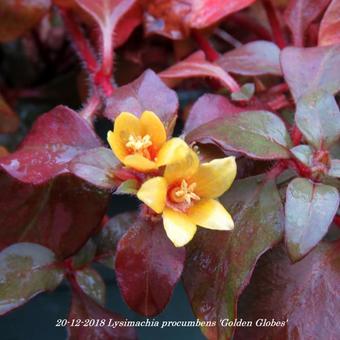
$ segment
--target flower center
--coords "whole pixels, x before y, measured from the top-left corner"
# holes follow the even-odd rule
[[[129,135],[128,142],[124,145],[128,148],[134,153],[140,154],[148,158],[150,158],[150,154],[148,150],[149,147],[152,146],[151,136],[147,134],[148,135],[140,136]]]
[[[200,198],[194,191],[196,187],[197,186],[195,182],[194,182],[189,185],[186,180],[183,179],[180,186],[177,186],[172,189],[170,193],[170,197],[173,202],[179,203],[186,202],[189,206],[192,202],[192,200],[198,201]]]

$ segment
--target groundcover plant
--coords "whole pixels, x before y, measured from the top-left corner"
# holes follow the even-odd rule
[[[340,163],[340,115],[337,94],[340,90],[340,0],[21,0],[0,0],[0,313],[5,314],[26,303],[38,293],[53,290],[65,279],[73,292],[67,326],[69,339],[136,339],[136,329],[116,322],[126,318],[105,308],[105,283],[92,264],[99,263],[114,270],[120,291],[127,305],[142,316],[153,317],[165,308],[178,281],[182,280],[193,311],[207,339],[339,339],[340,329],[337,320],[340,314],[340,217],[339,213]],[[115,207],[127,195],[134,197],[133,203],[115,214],[109,214],[108,205]]]

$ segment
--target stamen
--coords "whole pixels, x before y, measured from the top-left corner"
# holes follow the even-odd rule
[[[192,200],[200,200],[200,198],[194,191],[197,185],[196,183],[191,183],[189,186],[186,180],[182,180],[181,185],[182,186],[174,188],[172,197],[174,201],[179,203],[185,201],[189,206],[192,202]]]
[[[128,139],[128,142],[125,144],[127,148],[131,149],[133,152],[134,153],[138,153],[143,154],[146,152],[148,155],[147,149],[152,145],[151,136],[147,134],[147,135],[142,136],[144,137],[138,136],[130,135]]]

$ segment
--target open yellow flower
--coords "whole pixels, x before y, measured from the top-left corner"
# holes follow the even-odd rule
[[[234,156],[221,159],[217,159],[200,165],[197,154],[187,146],[180,145],[174,152],[177,156],[178,161],[167,165],[163,177],[154,177],[143,183],[136,196],[157,213],[162,213],[164,226],[166,233],[175,246],[180,247],[188,243],[193,237],[197,229],[197,225],[205,228],[219,230],[233,230],[234,224],[231,216],[217,199],[220,196],[230,187],[236,176],[236,164]]]
[[[155,170],[159,167],[167,164],[170,160],[173,154],[174,149],[185,142],[179,138],[174,138],[168,141],[167,140],[165,127],[156,114],[150,111],[144,111],[140,118],[128,112],[123,112],[115,119],[114,130],[108,132],[107,139],[110,146],[117,158],[126,166],[144,172]]]

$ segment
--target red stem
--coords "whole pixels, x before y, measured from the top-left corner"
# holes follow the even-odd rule
[[[193,31],[192,34],[194,38],[200,47],[204,52],[206,56],[207,60],[208,60],[211,62],[215,62],[220,57],[219,53],[215,50],[208,40],[201,34],[197,31]]]
[[[302,134],[301,132],[296,125],[294,125],[291,132],[291,138],[294,145],[295,146],[300,144],[302,139]]]
[[[220,55],[219,54],[205,37],[197,31],[193,30],[192,34],[199,46],[203,51],[208,61],[213,62],[214,62],[218,59]],[[236,81],[228,72],[224,71],[226,73],[228,80],[228,86],[231,92],[238,92],[240,91],[240,87],[238,83]]]
[[[87,102],[83,108],[80,112],[80,115],[90,123],[92,124],[92,118],[97,110],[100,104],[100,98],[97,96],[93,96],[89,98]]]
[[[340,228],[340,215],[335,215],[334,219],[333,220],[333,221],[337,226],[338,227]]]
[[[272,180],[278,177],[288,166],[287,162],[283,161],[278,161],[274,166],[266,175],[266,179],[267,181]]]
[[[85,37],[83,33],[80,29],[78,24],[75,21],[70,12],[62,8],[61,7],[60,12],[63,19],[66,27],[70,35],[78,53],[80,57],[85,63],[86,68],[89,72],[89,73],[93,74],[98,71],[98,66],[96,58],[92,48],[89,42]]]
[[[236,25],[241,26],[245,28],[256,35],[259,38],[264,40],[271,41],[272,39],[271,35],[265,27],[253,20],[243,13],[238,13],[233,15],[227,20],[234,22]]]
[[[280,49],[285,48],[286,44],[284,37],[276,10],[271,0],[263,0],[263,4],[266,11],[269,22],[271,26],[272,31],[274,40],[277,45],[278,45]]]

